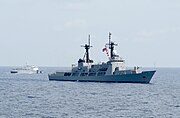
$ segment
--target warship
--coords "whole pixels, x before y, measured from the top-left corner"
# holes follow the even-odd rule
[[[127,83],[149,83],[153,76],[156,71],[157,70],[142,71],[139,67],[135,66],[135,67],[131,69],[127,69],[125,65],[125,60],[120,57],[117,53],[114,47],[118,45],[115,42],[111,41],[111,33],[109,33],[109,40],[108,44],[105,45],[105,48],[103,48],[103,52],[104,50],[109,58],[109,59],[105,64],[105,62],[98,64],[94,64],[93,60],[91,60],[89,55],[89,51],[92,46],[90,44],[90,34],[88,40],[88,44],[81,46],[85,48],[85,53],[82,59],[81,58],[78,60],[78,64],[76,66],[72,66],[72,70],[68,72],[60,71],[54,72],[56,73],[50,74],[48,75],[49,79],[49,80],[60,81],[69,81],[88,82],[108,82]]]

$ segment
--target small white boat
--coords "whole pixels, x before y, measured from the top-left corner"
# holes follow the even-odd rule
[[[38,67],[31,65],[27,65],[25,66],[13,69],[9,72],[14,73],[23,73],[30,74],[37,73],[35,74],[42,73],[42,71],[40,71]]]

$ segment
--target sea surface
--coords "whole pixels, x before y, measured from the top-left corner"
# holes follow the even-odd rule
[[[49,81],[47,75],[58,70],[63,70],[63,68],[41,67],[40,69],[44,72],[41,74],[10,74],[10,70],[14,67],[0,67],[0,118],[121,118],[119,117],[126,118],[180,118],[180,68],[157,68],[157,71],[149,84],[123,83],[109,83],[87,82],[71,82],[53,81]]]

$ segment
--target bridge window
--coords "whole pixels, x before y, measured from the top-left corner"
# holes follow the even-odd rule
[[[79,76],[79,73],[73,73],[72,76]]]
[[[63,76],[70,76],[72,74],[68,72],[67,72],[63,74],[65,75]]]
[[[87,73],[81,73],[80,77],[81,76],[87,76],[89,74]]]
[[[89,76],[96,76],[96,73],[89,73]]]
[[[99,71],[107,71],[107,68],[100,68]]]
[[[97,76],[104,76],[105,74],[105,72],[98,72]]]

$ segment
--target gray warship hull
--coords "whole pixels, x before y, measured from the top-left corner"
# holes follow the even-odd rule
[[[62,76],[55,74],[47,75],[49,76],[49,80],[60,81],[71,81],[88,82],[109,82],[126,83],[149,83],[152,77],[156,71],[144,71],[141,73],[127,74],[117,75],[113,75],[97,76]]]

